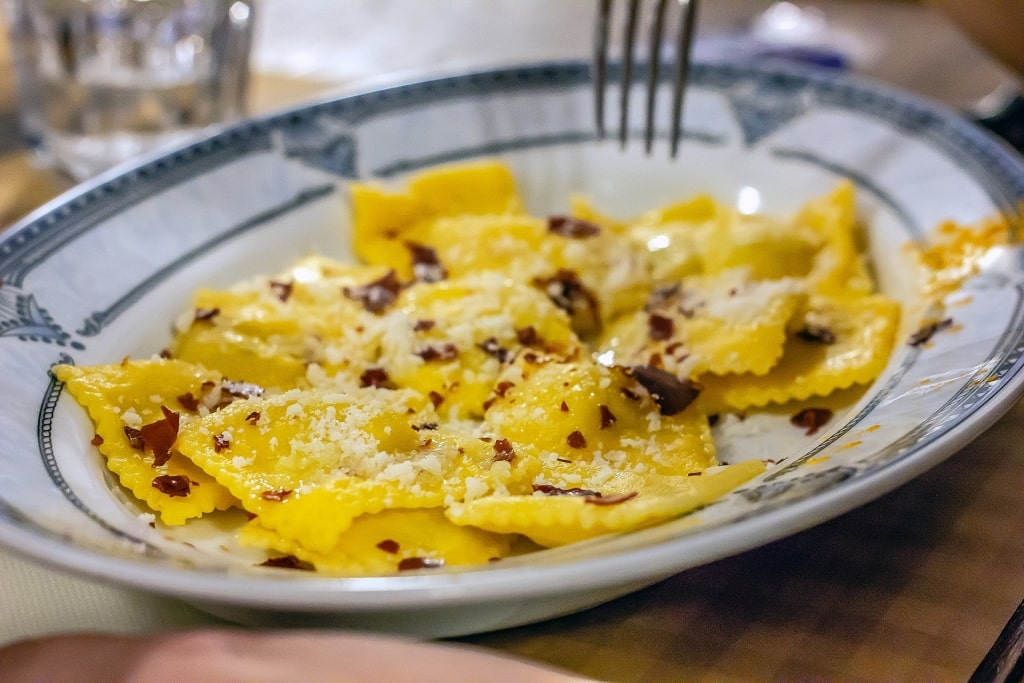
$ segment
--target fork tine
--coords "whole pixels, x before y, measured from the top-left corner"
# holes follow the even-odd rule
[[[695,29],[698,0],[679,0],[681,5],[680,22],[677,33],[677,40],[673,81],[673,96],[671,122],[670,147],[670,155],[672,159],[676,157],[681,138],[682,128],[682,117],[684,96],[689,76],[694,29]]]
[[[656,95],[658,87],[661,45],[665,12],[668,0],[659,0],[651,26],[646,101],[646,116],[644,134],[644,145],[646,154],[650,154],[653,144]]]
[[[605,88],[607,80],[608,42],[610,19],[612,0],[601,0],[598,18],[595,29],[594,40],[594,58],[595,72],[593,76],[595,101],[594,102],[595,121],[598,139],[604,139],[606,133],[604,123],[604,110]]]
[[[640,0],[630,0],[624,36],[620,101],[619,137],[620,144],[624,149],[628,138],[629,99],[633,74],[633,55]]]

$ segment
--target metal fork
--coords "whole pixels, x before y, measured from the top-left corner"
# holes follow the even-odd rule
[[[673,72],[670,142],[670,157],[675,158],[682,135],[682,117],[684,97],[689,75],[693,38],[697,15],[698,0],[658,0],[651,21],[647,81],[644,139],[645,152],[649,154],[653,146],[655,104],[661,65],[661,49],[666,13],[670,3],[679,4],[679,21],[675,36],[675,50]],[[604,123],[605,92],[609,74],[609,42],[614,0],[600,0],[600,7],[595,27],[593,68],[595,120],[598,138],[603,139],[607,136]],[[633,78],[634,50],[642,0],[628,0],[628,4],[623,32],[618,135],[620,143],[624,148],[629,137],[629,98]]]

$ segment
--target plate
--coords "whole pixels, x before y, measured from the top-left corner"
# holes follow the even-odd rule
[[[594,139],[587,66],[573,63],[527,66],[435,79],[335,99],[240,125],[161,157],[101,176],[50,204],[5,233],[0,242],[0,363],[4,397],[0,413],[0,543],[39,561],[107,580],[177,597],[224,618],[253,625],[328,624],[438,636],[459,635],[522,624],[586,608],[693,567],[771,541],[839,515],[902,484],[959,450],[1006,411],[1021,394],[1024,270],[1017,247],[992,250],[975,276],[945,301],[955,325],[923,346],[904,343],[927,316],[911,284],[904,245],[923,242],[943,219],[969,223],[1000,215],[1016,227],[1024,195],[1024,163],[1008,148],[945,109],[878,85],[810,72],[708,63],[695,65],[680,158],[670,161],[663,135],[651,155]],[[219,550],[217,525],[200,526],[186,543],[155,527],[110,479],[89,442],[93,427],[47,371],[53,363],[94,364],[150,355],[167,345],[171,322],[198,286],[224,286],[254,274],[270,274],[311,251],[349,259],[347,185],[352,179],[394,179],[431,165],[483,157],[502,159],[512,168],[531,213],[565,212],[570,193],[584,192],[611,213],[625,216],[703,191],[746,210],[785,214],[844,179],[854,182],[881,290],[905,304],[900,341],[883,376],[838,412],[826,430],[809,437],[772,415],[718,426],[723,459],[762,458],[770,463],[766,474],[693,515],[638,532],[592,540],[479,568],[372,578],[330,578],[253,567]],[[668,97],[660,98],[659,122],[667,122]]]

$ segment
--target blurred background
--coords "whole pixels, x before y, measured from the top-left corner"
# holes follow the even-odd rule
[[[589,59],[596,0],[344,0],[254,0],[256,18],[251,57],[252,78],[247,98],[249,114],[264,114],[313,99],[429,75],[541,60]],[[974,117],[989,116],[1002,110],[1021,89],[1010,70],[979,47],[936,4],[959,5],[955,0],[813,0],[793,2],[762,0],[709,0],[702,5],[695,56],[708,59],[793,60],[836,71],[851,71],[904,88],[955,107]],[[18,99],[10,40],[5,26],[0,32],[0,182],[0,226],[6,225],[73,184],[72,179],[46,168],[28,150],[18,121]],[[5,0],[8,18],[17,0]],[[1018,0],[987,0],[1009,6]]]

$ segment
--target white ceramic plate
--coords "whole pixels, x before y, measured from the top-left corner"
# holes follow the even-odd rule
[[[1020,394],[1024,272],[1017,248],[1001,250],[947,302],[957,325],[920,348],[903,343],[919,323],[900,245],[923,239],[940,220],[973,221],[1000,213],[1013,221],[1024,196],[1024,165],[1012,152],[953,114],[904,94],[828,76],[707,64],[696,67],[686,113],[687,138],[678,161],[668,161],[664,139],[649,159],[634,144],[626,151],[592,137],[591,94],[585,65],[569,64],[519,68],[441,79],[348,97],[245,124],[130,170],[107,175],[56,201],[3,235],[0,245],[0,542],[39,561],[184,599],[230,619],[256,624],[327,623],[438,635],[461,634],[529,622],[594,605],[678,572],[811,526],[887,492],[955,452],[997,419]],[[170,323],[198,286],[223,286],[255,273],[270,274],[313,250],[344,258],[348,254],[346,182],[352,178],[393,178],[428,165],[483,156],[503,158],[513,168],[530,209],[540,214],[564,211],[570,192],[583,191],[612,213],[627,215],[704,191],[748,209],[784,214],[846,177],[856,184],[881,288],[907,305],[899,344],[884,375],[817,435],[805,436],[777,415],[719,427],[723,459],[761,458],[776,461],[764,476],[695,515],[636,533],[605,538],[474,569],[377,578],[338,579],[261,568],[217,550],[218,528],[200,525],[184,546],[173,534],[153,528],[109,477],[89,442],[93,428],[47,372],[55,362],[107,363],[129,355],[147,357],[167,344]]]

